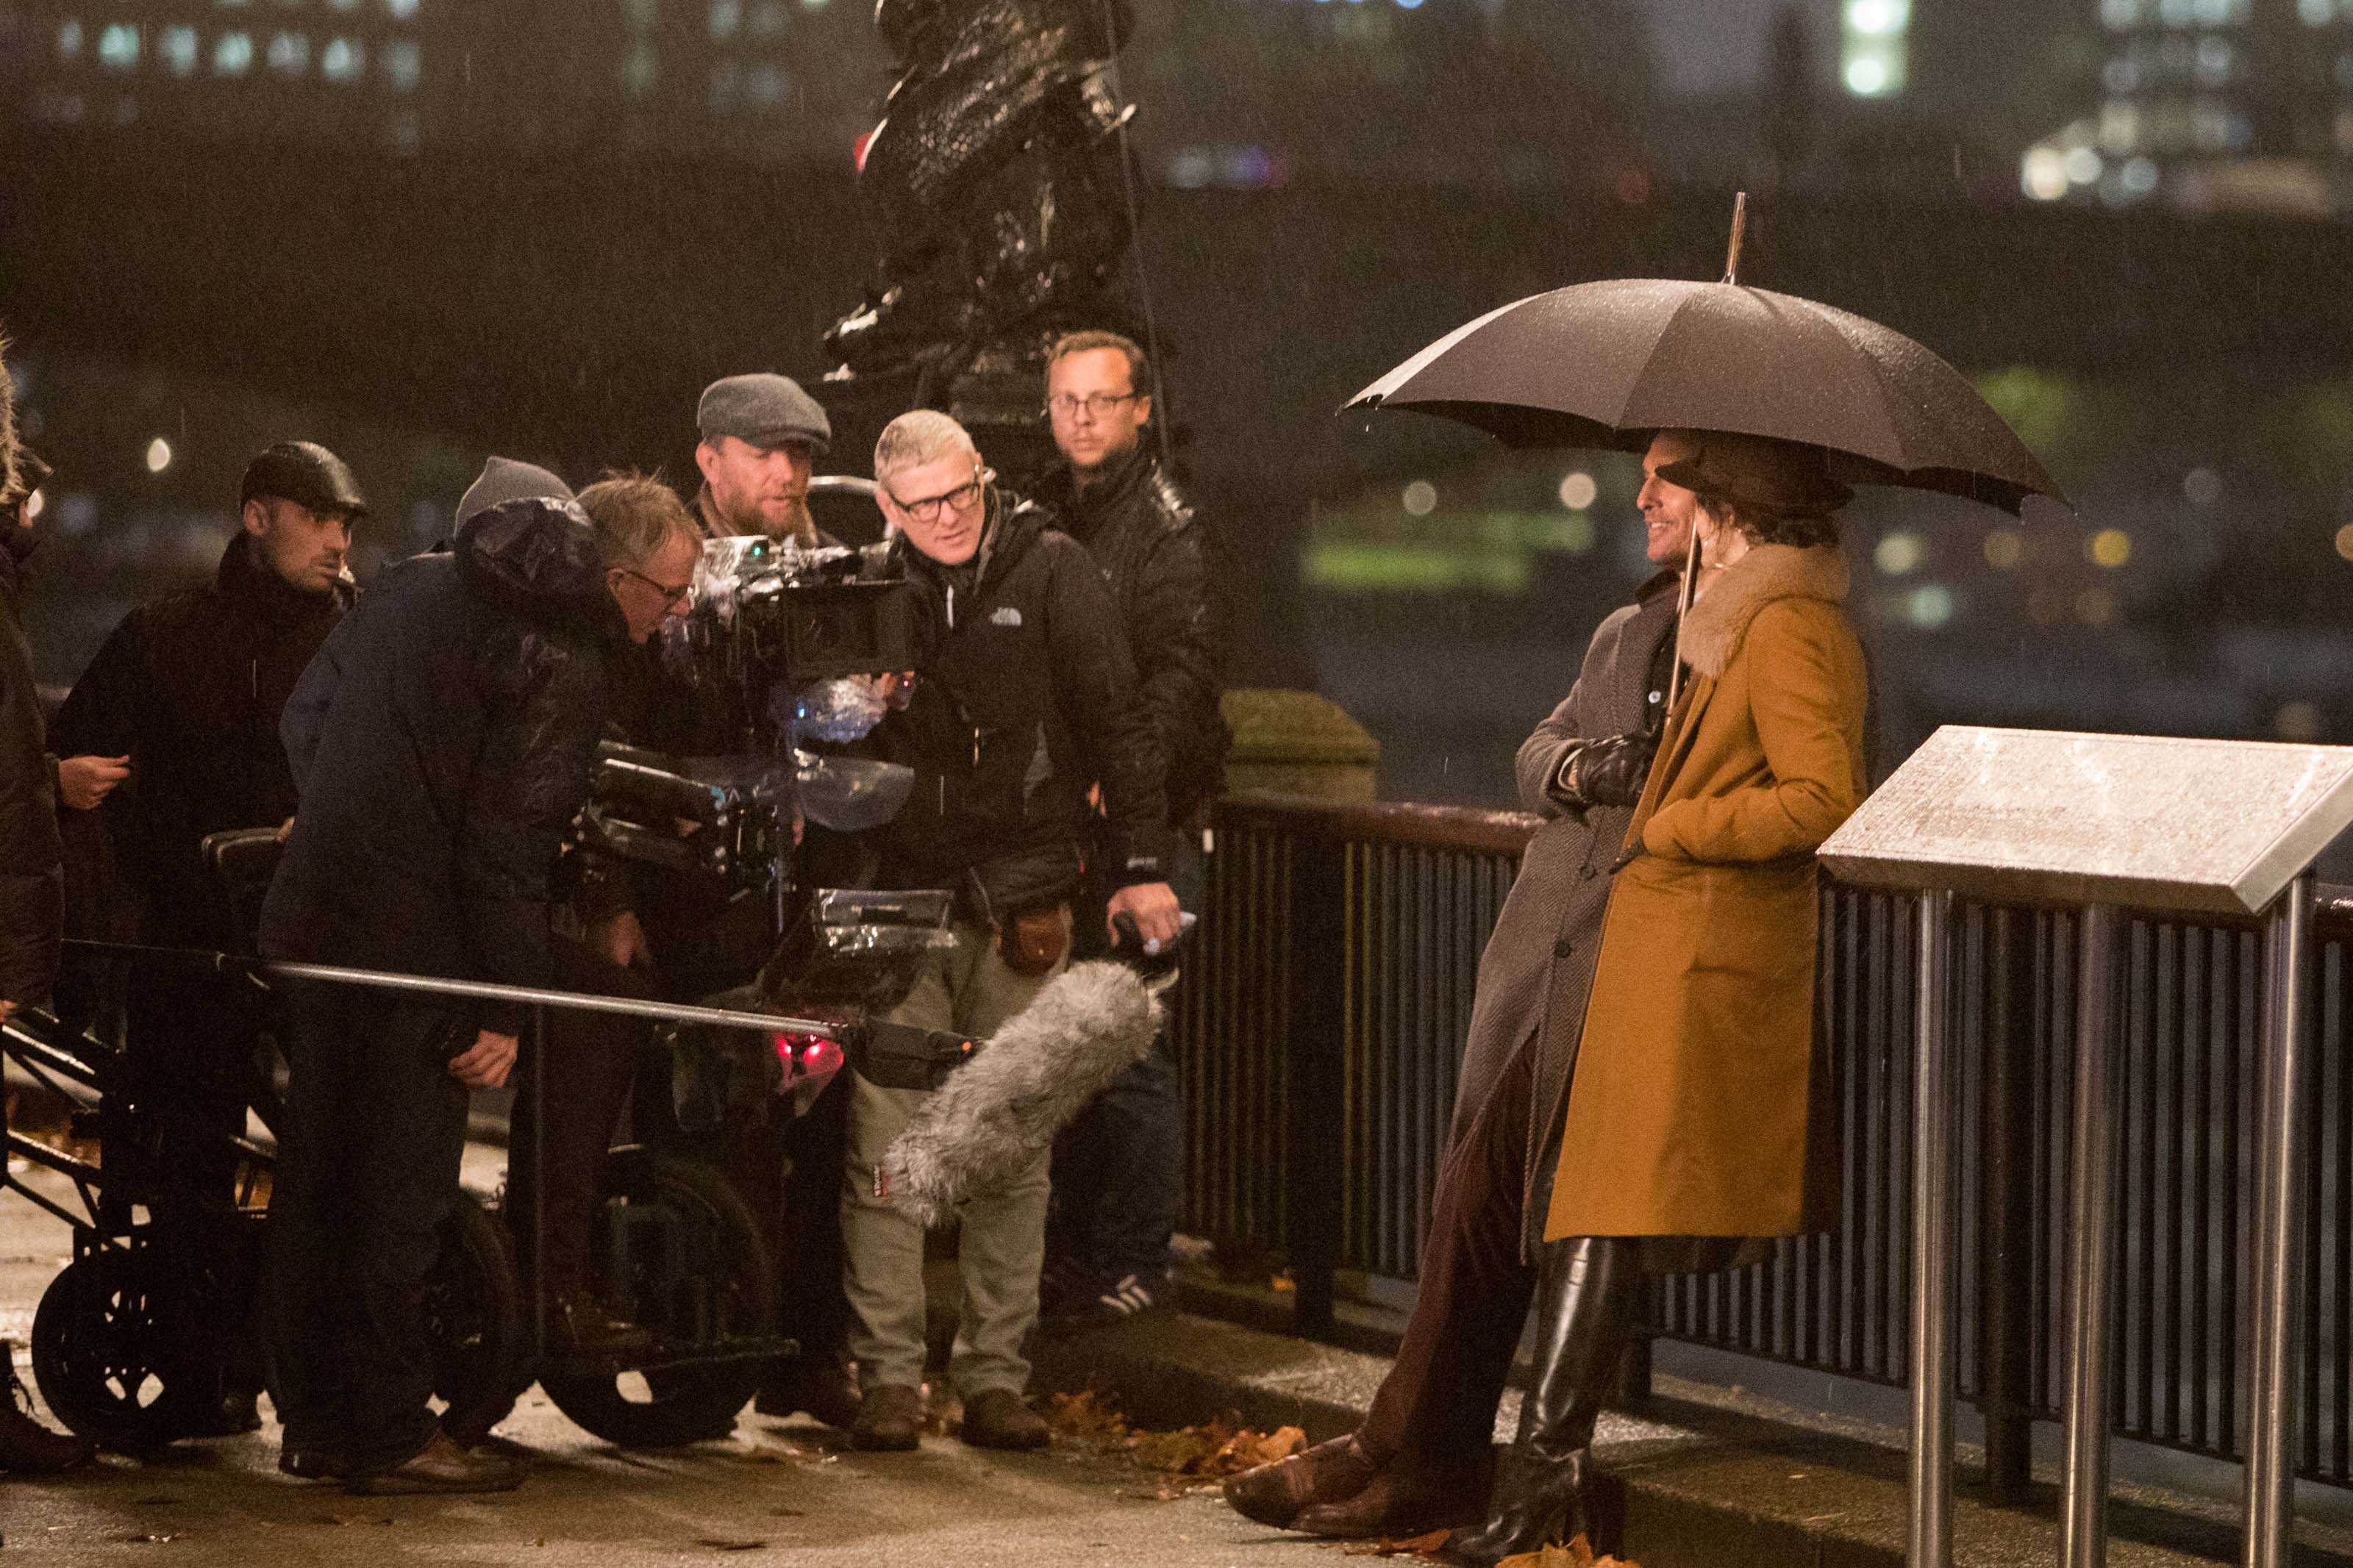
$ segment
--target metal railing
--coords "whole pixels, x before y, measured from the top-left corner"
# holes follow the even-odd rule
[[[1479,956],[1537,819],[1517,814],[1233,799],[1220,806],[1203,936],[1178,1016],[1193,1128],[1188,1226],[1227,1246],[1280,1253],[1292,1268],[1302,1331],[1331,1331],[1337,1272],[1411,1278],[1443,1152]],[[2243,1458],[2241,1367],[2265,976],[2262,938],[2254,922],[2129,918],[2121,927],[2123,1161],[2116,1175],[2118,1303],[2109,1378],[2114,1430],[2131,1438],[2234,1461]],[[1952,1036],[1959,1060],[1959,1385],[1986,1417],[1989,1465],[1998,1491],[2025,1486],[2031,1423],[2058,1418],[2064,1387],[2066,1179],[2073,1094],[2077,914],[1961,902],[1954,916]],[[1895,1386],[1908,1381],[1912,1032],[1917,972],[1914,900],[1823,885],[1816,1065],[1836,1132],[1840,1195],[1834,1229],[1778,1243],[1770,1260],[1741,1271],[1657,1280],[1649,1319],[1657,1335]],[[2294,1450],[2301,1476],[2353,1486],[2353,1060],[2346,1051],[2353,907],[2323,900],[2307,1090],[2302,1428]]]

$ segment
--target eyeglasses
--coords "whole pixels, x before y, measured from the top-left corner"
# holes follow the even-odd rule
[[[1134,391],[1122,395],[1096,394],[1082,397],[1068,394],[1057,395],[1048,399],[1047,407],[1050,414],[1066,418],[1073,417],[1082,410],[1092,418],[1103,418],[1123,405],[1135,400],[1143,395]]]
[[[647,585],[661,597],[665,610],[674,607],[692,593],[694,585],[691,580],[685,584],[675,587],[669,586],[643,574],[628,568],[617,568],[624,575],[634,578]]]
[[[881,487],[883,492],[900,510],[925,524],[936,524],[949,510],[960,514],[977,502],[983,487],[984,472],[976,465],[973,480],[941,495],[909,501],[902,500],[886,486]]]

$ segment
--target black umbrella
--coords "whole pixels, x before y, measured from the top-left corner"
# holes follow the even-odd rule
[[[1414,409],[1470,424],[1520,447],[1568,446],[1640,450],[1659,428],[1716,430],[1804,442],[1828,448],[1842,479],[1947,492],[2017,511],[2029,493],[2066,500],[2012,431],[1960,374],[1919,343],[1869,320],[1813,301],[1737,284],[1736,265],[1723,283],[1627,279],[1566,287],[1503,307],[1446,335],[1363,391],[1346,406]]]

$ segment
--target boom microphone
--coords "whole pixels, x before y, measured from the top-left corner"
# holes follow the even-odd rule
[[[1038,1158],[1093,1096],[1151,1050],[1162,1019],[1161,1005],[1143,977],[1122,963],[1097,961],[1074,964],[1045,985],[1035,999],[933,1093],[883,1156],[880,1184],[893,1207],[926,1227],[944,1223],[962,1202],[1010,1182]]]

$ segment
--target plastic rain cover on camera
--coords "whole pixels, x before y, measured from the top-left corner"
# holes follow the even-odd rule
[[[846,743],[863,738],[880,723],[890,709],[879,679],[866,676],[849,676],[807,683],[796,689],[778,686],[772,700],[771,713],[779,729],[795,739]]]
[[[810,919],[818,925],[895,924],[905,926],[945,927],[950,916],[955,895],[946,889],[896,890],[822,889],[813,891],[809,906]]]
[[[797,807],[806,819],[838,832],[855,833],[880,827],[895,817],[913,791],[914,770],[902,765],[863,759],[819,756],[796,750]]]

